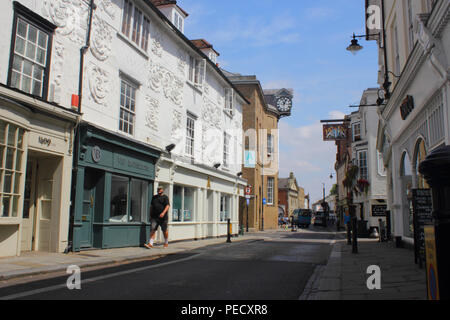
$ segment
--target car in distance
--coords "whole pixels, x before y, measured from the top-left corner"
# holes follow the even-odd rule
[[[314,225],[317,226],[321,226],[326,227],[327,225],[327,218],[325,214],[325,212],[321,211],[317,211],[314,215]]]
[[[307,228],[311,225],[312,217],[312,211],[308,209],[295,209],[293,213],[294,224],[296,225],[300,228],[304,227]]]

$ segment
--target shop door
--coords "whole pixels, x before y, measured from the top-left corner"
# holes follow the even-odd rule
[[[93,247],[93,224],[95,204],[95,190],[97,179],[94,173],[86,170],[84,186],[83,199],[82,226],[80,230],[80,248],[89,248]]]
[[[41,176],[38,182],[38,200],[39,222],[39,233],[38,250],[40,251],[49,252],[50,250],[51,233],[52,213],[53,191],[53,172],[47,172],[44,174],[42,169],[39,174]]]
[[[32,251],[34,248],[34,243],[36,235],[35,233],[36,215],[36,182],[36,175],[37,167],[36,160],[30,158],[27,163],[25,186],[23,211],[22,218],[23,218],[22,223],[21,251]]]

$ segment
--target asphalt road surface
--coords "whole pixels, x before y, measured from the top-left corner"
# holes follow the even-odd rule
[[[129,300],[249,300],[298,300],[317,266],[326,264],[330,254],[335,233],[328,229],[311,227],[297,232],[281,231],[264,235],[264,239],[211,246],[180,254],[170,255],[160,259],[145,261],[81,273],[81,290],[69,290],[66,285],[68,276],[29,282],[0,288],[0,299],[23,299],[38,300],[42,299],[61,300],[83,299]]]

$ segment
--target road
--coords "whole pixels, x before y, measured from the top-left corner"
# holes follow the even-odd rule
[[[0,288],[0,299],[23,299],[40,300],[44,299],[69,300],[76,299],[139,300],[143,299],[148,300],[298,300],[317,266],[326,264],[335,238],[335,233],[329,229],[311,227],[311,229],[294,232],[281,230],[264,234],[263,239],[211,246],[180,254],[170,255],[157,260],[145,261],[81,273],[81,290],[70,290],[66,288],[67,276],[28,282]]]

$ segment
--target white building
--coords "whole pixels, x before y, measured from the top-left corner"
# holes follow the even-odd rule
[[[238,201],[246,182],[238,177],[242,156],[242,108],[247,102],[222,73],[216,64],[217,53],[212,47],[200,49],[184,36],[184,20],[189,15],[173,1],[115,0],[38,0],[2,1],[0,14],[6,27],[2,28],[0,81],[6,85],[18,80],[11,75],[17,63],[9,65],[11,45],[23,51],[26,59],[28,50],[35,48],[35,66],[44,52],[48,58],[42,83],[45,90],[44,101],[60,105],[70,110],[72,104],[78,105],[71,95],[78,95],[83,122],[77,127],[77,138],[73,147],[70,128],[74,125],[62,124],[60,137],[75,150],[72,209],[70,231],[68,225],[70,175],[72,162],[71,153],[60,168],[65,178],[62,189],[54,182],[52,197],[63,200],[65,206],[52,206],[53,214],[48,224],[59,230],[57,243],[41,248],[47,251],[62,252],[72,241],[74,250],[142,245],[149,235],[149,209],[151,197],[158,185],[164,185],[172,205],[170,216],[170,241],[220,236],[227,234],[226,219],[230,218],[236,233],[238,222]],[[25,30],[37,30],[37,46],[33,46],[34,35]],[[64,116],[69,112],[73,123],[77,121],[76,113],[63,110]],[[33,218],[40,220],[45,214],[37,211]],[[24,188],[20,187],[19,195],[24,201]],[[41,250],[40,246],[35,246],[23,250]],[[14,241],[20,238],[20,231],[16,231]],[[9,246],[10,240],[0,245]],[[48,130],[41,141],[50,134]],[[22,176],[22,186],[26,183]]]
[[[422,1],[408,0],[403,1],[385,0],[384,4],[385,10],[385,20],[384,27],[386,32],[387,68],[391,85],[389,98],[386,105],[381,108],[377,148],[382,152],[387,169],[388,206],[391,211],[395,236],[410,244],[413,244],[411,201],[410,197],[412,188],[428,188],[425,182],[418,172],[418,166],[430,152],[441,146],[450,144],[450,80],[450,0],[426,0]],[[385,63],[382,50],[380,48],[380,85],[384,80]],[[380,5],[380,1],[372,0],[368,4]],[[370,32],[376,34],[376,29]]]
[[[377,142],[378,122],[379,118],[376,104],[379,89],[368,89],[363,92],[358,111],[351,114],[352,142],[352,161],[358,168],[358,174],[353,192],[353,204],[356,205],[355,212],[358,219],[368,222],[367,228],[379,227],[380,211],[380,207],[387,211],[386,192],[386,172],[381,153],[376,149]]]

